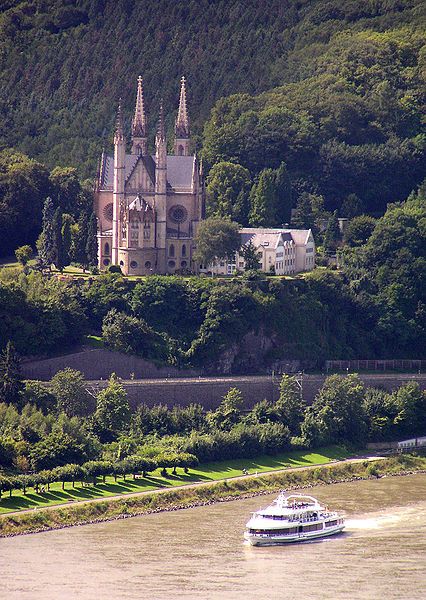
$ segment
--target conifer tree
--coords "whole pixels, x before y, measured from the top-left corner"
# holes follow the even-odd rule
[[[61,229],[63,249],[64,259],[65,265],[69,265],[71,261],[71,244],[72,240],[71,233],[71,228],[73,221],[72,217],[68,214],[64,214],[62,217],[62,229]]]
[[[287,223],[290,223],[291,216],[292,202],[291,182],[286,165],[283,161],[279,167],[275,172],[275,184],[276,206],[276,225],[282,226]]]
[[[245,262],[245,266],[246,270],[259,270],[260,268],[259,253],[251,241],[249,243],[244,245],[239,252],[243,257]]]
[[[90,217],[88,222],[86,247],[85,247],[88,266],[97,266],[98,262],[98,254],[97,231],[97,221],[96,216],[93,212]]]
[[[53,228],[54,250],[54,263],[57,269],[62,273],[64,268],[66,264],[66,259],[62,235],[62,210],[58,207],[55,212],[53,218]]]
[[[79,218],[75,231],[73,235],[72,246],[72,259],[83,267],[83,271],[87,268],[88,264],[86,252],[87,237],[88,223],[88,215],[86,211],[82,211]]]
[[[324,236],[324,245],[327,250],[335,250],[339,241],[341,238],[341,234],[336,210],[329,219],[326,230]]]
[[[53,223],[54,215],[54,206],[51,198],[47,197],[44,203],[42,219],[42,231],[37,242],[37,247],[39,255],[39,260],[42,267],[51,266],[54,261],[55,255],[55,247]]]
[[[250,195],[250,200],[251,208],[249,218],[251,226],[260,227],[272,227],[276,225],[276,202],[275,179],[275,175],[273,170],[269,168],[263,170],[260,174],[257,184],[253,185]]]
[[[23,389],[23,384],[21,379],[20,364],[20,360],[18,355],[12,342],[8,341],[6,346],[0,356],[0,402],[4,402],[9,404],[20,405],[21,393]]]

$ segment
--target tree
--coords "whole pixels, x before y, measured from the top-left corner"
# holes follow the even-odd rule
[[[211,425],[212,426],[225,431],[229,431],[241,418],[241,410],[243,403],[243,399],[241,391],[236,388],[231,388],[223,398],[219,406],[215,411],[208,414],[208,419]]]
[[[275,407],[279,415],[282,422],[287,425],[292,435],[298,435],[300,432],[300,427],[303,420],[306,408],[306,404],[303,399],[302,395],[302,391],[296,377],[283,374],[280,383],[280,392],[279,397]]]
[[[251,241],[247,242],[249,243],[243,245],[239,251],[239,254],[244,258],[245,264],[245,270],[253,270],[255,271],[260,269],[261,267],[260,259],[261,255],[255,247]]]
[[[22,396],[23,386],[20,369],[20,360],[12,342],[8,341],[5,348],[0,355],[0,402],[4,402],[8,404],[14,404],[15,406],[19,406]]]
[[[127,426],[130,420],[130,408],[126,391],[120,383],[116,375],[112,374],[107,387],[98,393],[96,401],[96,410],[94,416],[95,423],[101,432],[103,437],[113,437]]]
[[[64,259],[65,265],[69,265],[71,261],[71,252],[72,236],[72,232],[73,218],[68,214],[62,214],[62,226],[61,230],[63,250]]]
[[[344,239],[345,243],[352,247],[360,246],[366,243],[373,231],[377,221],[372,217],[365,215],[359,215],[361,216],[354,217],[347,225],[344,232]]]
[[[241,245],[238,224],[228,220],[211,217],[200,223],[195,237],[196,251],[194,256],[196,260],[206,266],[210,265],[216,260],[228,258],[232,259]]]
[[[53,169],[49,177],[51,183],[52,183],[56,206],[60,207],[63,212],[75,215],[77,209],[79,196],[81,192],[81,188],[76,169],[72,167],[60,167],[58,166]]]
[[[341,238],[341,234],[337,215],[337,211],[335,211],[328,221],[327,227],[324,234],[324,245],[327,250],[331,251],[336,249],[339,242]]]
[[[85,250],[87,261],[88,266],[97,266],[98,262],[98,254],[97,231],[97,221],[96,216],[93,212],[88,220],[87,233],[87,238]]]
[[[32,256],[33,250],[32,252],[32,247],[29,245],[19,246],[15,251],[15,255],[18,261],[24,266],[28,263]]]
[[[88,265],[86,249],[88,238],[88,216],[86,211],[82,211],[76,225],[72,231],[72,243],[71,252],[72,260],[83,267],[84,272]]]
[[[54,220],[54,207],[52,199],[49,196],[45,201],[43,209],[42,227],[42,231],[37,242],[37,247],[39,254],[39,256],[42,266],[51,266],[55,259],[55,243]]]
[[[282,162],[278,169],[275,172],[275,185],[276,207],[276,212],[275,217],[277,225],[282,227],[290,223],[291,217],[291,211],[293,204],[292,192],[290,179],[286,164],[287,163]]]
[[[259,176],[258,182],[254,184],[250,193],[250,203],[251,207],[249,217],[251,226],[260,227],[270,227],[277,226],[277,202],[275,184],[275,173],[273,169],[267,168],[262,171]]]
[[[357,375],[353,374],[347,376],[333,375],[327,378],[319,393],[312,404],[306,411],[304,420],[301,427],[301,435],[311,447],[317,447],[333,443],[364,443],[367,431],[366,418],[363,408],[364,385]]]
[[[54,251],[54,261],[55,267],[61,272],[62,272],[67,263],[67,259],[63,241],[62,232],[62,210],[58,207],[55,212],[53,218],[53,229]]]
[[[363,204],[356,194],[350,194],[343,200],[340,212],[341,216],[350,219],[360,216],[363,212]]]
[[[102,329],[103,340],[108,347],[120,352],[132,354],[137,354],[146,358],[158,358],[165,357],[164,339],[159,335],[143,320],[112,309],[108,313],[103,320]]]
[[[50,386],[53,393],[56,399],[58,410],[66,413],[69,417],[78,416],[86,416],[92,412],[94,407],[94,400],[87,391],[83,375],[80,371],[69,368],[60,371],[51,379]]]
[[[232,219],[245,226],[248,222],[249,200],[249,195],[251,184],[251,179],[250,172],[240,165],[229,162],[220,162],[212,166],[206,182],[207,204],[207,215],[216,217]]]
[[[292,220],[292,224],[295,228],[306,229],[313,229],[315,224],[315,216],[312,207],[312,195],[304,191],[298,198],[296,206],[295,215]]]

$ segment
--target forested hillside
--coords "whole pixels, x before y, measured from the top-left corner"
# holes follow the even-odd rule
[[[325,195],[329,208],[339,203],[341,194],[357,193],[374,210],[382,210],[385,201],[403,199],[420,180],[423,156],[420,134],[422,35],[422,0],[259,0],[175,1],[138,2],[130,0],[31,0],[23,1],[5,0],[0,17],[0,147],[14,147],[49,166],[68,165],[79,167],[81,177],[93,176],[100,147],[110,144],[116,101],[122,95],[129,127],[137,74],[144,76],[151,131],[155,125],[158,102],[163,96],[171,127],[177,102],[179,78],[183,72],[189,80],[189,103],[199,151],[203,126],[215,102],[219,101],[207,125],[203,152],[209,164],[228,159],[246,166],[254,177],[265,167],[276,167],[285,160],[296,189],[316,190]],[[224,98],[235,93],[250,94]]]

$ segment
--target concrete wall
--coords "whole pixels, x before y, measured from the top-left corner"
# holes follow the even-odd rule
[[[201,374],[195,370],[181,370],[171,367],[158,367],[153,363],[132,355],[128,355],[103,349],[84,349],[82,351],[46,359],[27,361],[22,362],[22,374],[24,378],[45,381],[49,380],[59,371],[68,367],[81,371],[86,379],[91,380],[108,379],[111,373],[115,372],[120,378],[131,379],[134,375],[135,379],[151,378],[180,377],[193,377]]]
[[[170,406],[177,404],[183,406],[193,403],[201,403],[206,409],[216,408],[223,397],[231,387],[237,387],[243,394],[245,408],[251,408],[256,402],[266,399],[272,401],[277,400],[279,393],[279,379],[268,376],[262,377],[234,377],[169,379],[161,380],[148,379],[137,381],[124,381],[123,383],[128,393],[131,404],[133,408],[140,404],[145,403],[150,406],[157,404],[166,404]],[[380,387],[391,391],[410,381],[417,381],[422,389],[426,389],[426,375],[360,375],[367,387]],[[307,403],[311,403],[324,382],[326,376],[318,375],[304,375],[302,389],[304,398]],[[88,383],[94,391],[106,386],[106,381],[93,381]]]

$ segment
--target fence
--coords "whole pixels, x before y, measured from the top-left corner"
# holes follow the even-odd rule
[[[379,359],[375,360],[329,360],[325,362],[327,372],[332,371],[360,372],[361,371],[414,371],[419,373],[426,371],[426,360],[414,359]]]

